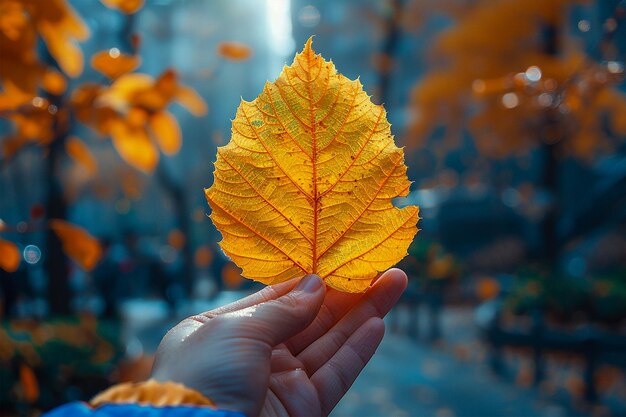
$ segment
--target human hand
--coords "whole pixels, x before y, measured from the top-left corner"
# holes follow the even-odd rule
[[[248,416],[327,416],[347,391],[374,353],[384,335],[384,324],[382,317],[395,305],[407,283],[407,276],[400,269],[391,269],[384,273],[364,294],[349,294],[326,288],[321,279],[314,275],[267,287],[260,291],[226,306],[185,319],[167,333],[157,351],[152,377],[157,380],[179,382],[202,393],[221,408],[243,412]]]

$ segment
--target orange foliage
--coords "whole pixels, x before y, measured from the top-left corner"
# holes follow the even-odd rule
[[[65,0],[4,0],[0,5],[0,43],[2,47],[2,60],[12,65],[0,65],[0,79],[2,83],[0,94],[0,110],[12,110],[28,103],[35,94],[40,85],[52,93],[57,94],[65,89],[65,84],[60,75],[48,69],[37,57],[37,42],[39,38],[43,40],[51,54],[65,73],[74,78],[82,72],[83,64],[82,53],[75,43],[78,40],[85,40],[89,35],[88,28],[68,4]]]
[[[449,254],[444,255],[436,257],[429,262],[427,269],[427,274],[429,278],[438,279],[443,279],[450,278],[454,271],[454,258]]]
[[[173,229],[168,235],[168,236],[167,240],[169,245],[178,250],[182,249],[185,243],[186,239],[185,235],[178,229]]]
[[[115,147],[124,159],[137,168],[146,172],[152,171],[159,159],[158,148],[168,155],[175,154],[180,149],[182,137],[178,123],[166,109],[172,101],[177,101],[195,115],[204,115],[207,110],[206,104],[194,90],[180,84],[175,73],[169,69],[155,80],[145,74],[128,74],[140,65],[140,57],[123,54],[115,48],[97,53],[91,58],[91,65],[100,72],[115,81],[112,86],[90,83],[82,84],[72,92],[69,108],[60,108],[37,95],[40,87],[52,94],[62,94],[68,86],[63,75],[40,61],[37,55],[37,40],[41,38],[66,75],[75,76],[82,72],[82,54],[74,42],[86,39],[89,33],[86,26],[65,0],[3,0],[0,4],[0,43],[2,47],[2,59],[11,65],[0,65],[0,111],[14,126],[14,133],[3,138],[2,147],[3,155],[8,158],[29,142],[46,145],[68,130],[69,111],[73,111],[77,119],[101,134],[111,136]],[[143,4],[143,0],[102,0],[109,7],[116,8],[126,13],[135,13]]]
[[[208,246],[201,246],[195,250],[194,261],[196,267],[201,268],[205,268],[209,266],[213,258],[213,254],[211,250]]]
[[[127,14],[132,14],[136,12],[143,7],[144,0],[100,0],[104,5],[110,8],[117,9]]]
[[[425,76],[412,92],[412,105],[415,110],[415,117],[408,129],[407,144],[411,146],[422,145],[433,128],[445,124],[450,135],[459,136],[463,121],[467,123],[479,149],[489,156],[506,156],[542,141],[550,143],[563,142],[567,150],[581,157],[589,157],[592,152],[605,146],[602,118],[608,115],[617,134],[626,134],[626,98],[612,87],[623,79],[623,72],[597,63],[574,47],[564,47],[561,28],[565,26],[566,8],[582,0],[482,0],[461,14],[456,14],[457,24],[442,33],[434,46],[435,56],[441,63]],[[549,52],[541,29],[549,26],[557,28],[554,43],[559,53]]]
[[[89,126],[100,134],[107,135],[110,133],[113,120],[118,117],[116,111],[109,107],[105,106],[98,102],[98,98],[106,89],[106,87],[95,83],[84,83],[73,91],[70,102],[76,116],[79,121]]]
[[[29,366],[22,364],[19,369],[20,382],[22,390],[22,394],[24,398],[27,402],[32,403],[36,401],[39,397],[39,385],[35,374],[33,370]]]
[[[114,79],[124,74],[134,70],[141,64],[141,60],[138,56],[122,54],[119,50],[112,48],[113,49],[98,52],[91,57],[91,65],[93,68],[109,78]]]
[[[229,60],[236,61],[242,61],[248,59],[252,53],[252,49],[248,46],[242,43],[230,41],[228,42],[221,42],[218,46],[217,50],[219,55]]]
[[[80,91],[73,97],[79,119],[101,133],[110,134],[114,145],[121,157],[133,166],[145,172],[152,172],[159,160],[157,145],[166,155],[176,154],[180,148],[182,140],[180,128],[176,120],[166,109],[173,101],[177,101],[195,115],[205,114],[207,110],[204,100],[193,90],[179,83],[176,74],[173,70],[167,70],[156,80],[145,74],[125,74],[116,79],[108,89],[92,85]]]
[[[230,263],[223,266],[222,273],[222,281],[227,289],[236,289],[240,287],[243,281],[240,271],[234,264]]]
[[[102,249],[98,240],[81,227],[72,224],[63,220],[55,219],[49,221],[50,228],[54,231],[61,241],[64,250],[68,256],[82,268],[90,272],[99,261],[102,255]]]
[[[495,279],[490,277],[485,277],[478,280],[476,288],[476,294],[479,300],[483,301],[492,299],[498,296],[500,290],[500,286],[499,282]]]
[[[89,149],[78,137],[73,136],[68,138],[65,147],[67,153],[74,161],[82,166],[87,172],[89,176],[93,176],[97,171],[98,164],[97,161]]]
[[[19,266],[21,259],[21,255],[17,245],[9,241],[4,240],[0,239],[0,268],[1,268],[8,272],[13,272],[17,270]]]

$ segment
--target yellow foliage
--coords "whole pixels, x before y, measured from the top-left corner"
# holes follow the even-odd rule
[[[121,119],[117,119],[112,123],[111,134],[112,142],[121,157],[128,163],[134,167],[144,172],[148,173],[154,170],[159,159],[159,155],[157,150],[144,128],[134,126]]]
[[[56,71],[51,69],[47,69],[43,76],[42,83],[42,87],[47,91],[55,95],[60,95],[64,93],[67,87],[67,82],[64,76]]]
[[[408,128],[407,145],[421,147],[434,127],[444,125],[448,131],[456,131],[459,123],[468,124],[479,150],[490,156],[507,156],[543,141],[554,143],[563,141],[564,148],[580,157],[588,157],[607,143],[600,120],[607,114],[617,135],[625,131],[619,121],[625,119],[626,100],[612,88],[621,79],[574,47],[562,44],[568,39],[563,37],[561,28],[566,24],[566,9],[585,0],[481,0],[463,13],[456,14],[457,23],[440,35],[434,46],[435,55],[439,62],[412,91],[412,106],[416,116]],[[547,49],[543,29],[550,26],[556,28],[554,43],[558,54]],[[545,125],[548,119],[552,121],[550,126]]]
[[[100,96],[106,91],[106,87],[98,84],[90,83],[84,83],[73,91],[70,102],[77,119],[81,122],[89,126],[102,135],[109,135],[114,122],[118,117],[118,113],[111,107],[101,103]]]
[[[75,91],[72,97],[72,104],[78,119],[102,134],[111,135],[113,145],[123,159],[131,165],[144,172],[148,173],[153,171],[159,160],[158,147],[168,156],[178,153],[182,143],[182,135],[177,121],[166,109],[173,101],[177,101],[195,115],[205,114],[207,110],[205,102],[194,90],[179,83],[176,73],[170,69],[156,79],[142,73],[130,73],[119,75],[109,88],[94,84],[86,84]]]
[[[65,73],[72,77],[80,75],[83,68],[83,57],[80,49],[74,42],[78,40],[86,40],[89,36],[89,31],[87,27],[65,0],[49,0],[44,2],[36,0],[25,0],[30,5],[30,14],[38,31],[46,44],[51,54]]]
[[[28,103],[35,95],[39,86],[54,94],[61,94],[65,89],[65,81],[61,75],[47,68],[37,57],[37,41],[39,37],[46,43],[49,51],[66,74],[77,77],[82,71],[82,53],[74,42],[88,38],[89,32],[86,26],[65,0],[3,0],[0,4],[0,45],[2,45],[2,63],[10,62],[10,65],[0,65],[0,79],[2,86],[0,93],[0,110],[13,110]]]
[[[49,221],[49,225],[61,241],[63,249],[67,255],[83,269],[89,271],[93,269],[99,261],[102,255],[102,249],[98,240],[82,228],[63,220],[57,219],[53,219]]]
[[[4,240],[0,239],[0,268],[1,268],[8,272],[14,272],[18,269],[21,259],[21,255],[17,245],[9,241]]]
[[[181,147],[182,141],[181,131],[177,122],[173,115],[165,110],[154,114],[149,121],[150,132],[165,155],[172,155],[177,153]]]
[[[220,246],[243,270],[244,277],[271,284],[312,273],[320,275],[329,286],[347,292],[363,292],[379,273],[402,259],[417,230],[418,207],[395,208],[391,202],[393,198],[407,195],[409,188],[403,151],[394,144],[384,108],[373,104],[358,81],[352,81],[337,72],[333,64],[313,52],[310,39],[290,67],[286,67],[275,82],[266,84],[262,93],[252,102],[242,101],[232,125],[232,137],[227,145],[218,149],[214,184],[204,192],[212,209],[211,218],[223,236]]]

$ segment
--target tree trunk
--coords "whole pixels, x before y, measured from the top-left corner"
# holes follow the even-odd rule
[[[399,23],[402,13],[404,0],[392,0],[391,5],[392,11],[385,23],[385,35],[382,46],[379,66],[377,97],[379,103],[389,105],[387,101],[389,97],[389,92],[391,77],[391,66],[382,61],[387,60],[393,63],[393,58],[397,51],[397,47],[401,32]]]
[[[71,301],[72,295],[69,285],[69,273],[68,260],[62,249],[61,242],[53,231],[47,227],[46,232],[46,240],[44,266],[48,279],[47,291],[49,312],[53,315],[65,315],[71,313]],[[67,206],[62,185],[58,176],[58,172],[65,141],[65,133],[54,139],[48,149],[48,155],[45,159],[45,177],[47,194],[45,208],[46,222],[51,219],[67,219]]]
[[[541,224],[542,245],[540,254],[538,258],[551,268],[555,268],[559,252],[559,244],[557,232],[557,222],[559,217],[560,207],[559,155],[560,148],[563,141],[562,131],[559,127],[558,109],[547,109],[543,125],[542,140],[543,163],[540,187],[550,194],[550,198],[547,209]],[[558,33],[558,25],[549,25],[544,30],[544,52],[549,55],[557,55],[559,50]]]

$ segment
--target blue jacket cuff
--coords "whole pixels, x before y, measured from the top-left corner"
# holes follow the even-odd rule
[[[83,402],[72,402],[59,407],[50,411],[43,416],[46,417],[246,417],[243,413],[224,410],[218,410],[207,407],[197,406],[164,406],[160,407],[144,405],[130,404],[108,404],[95,408]]]

